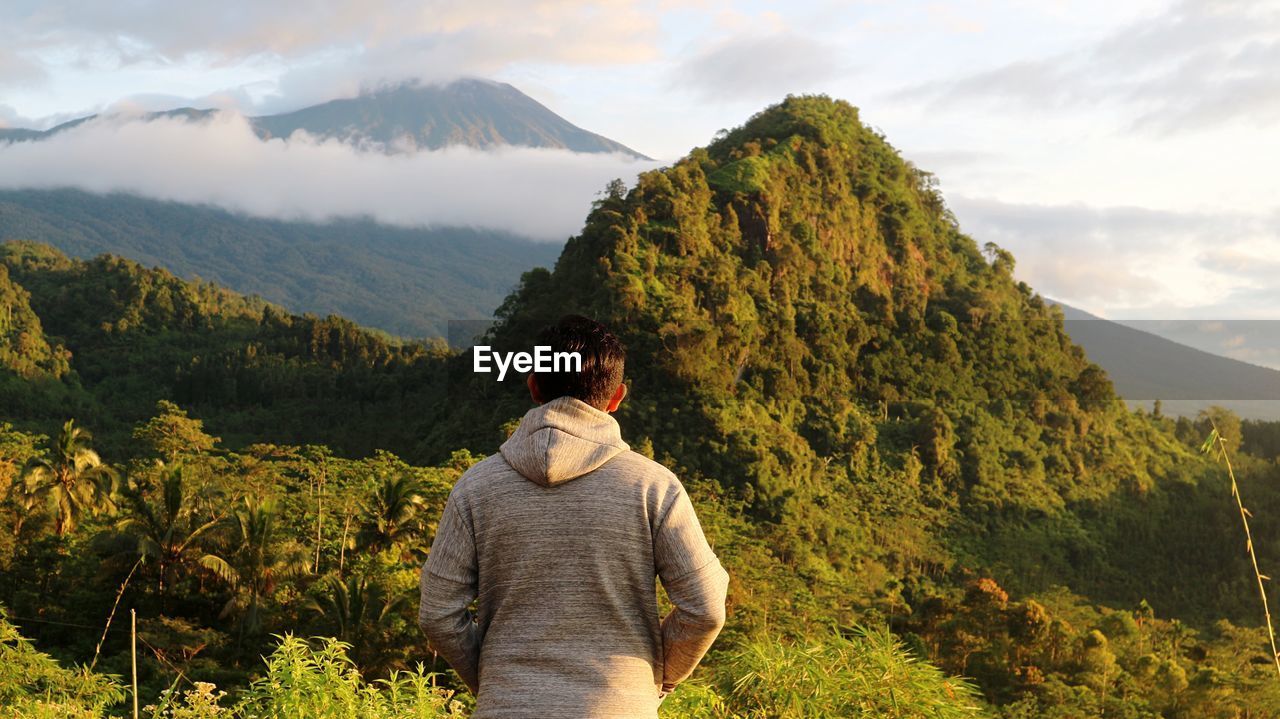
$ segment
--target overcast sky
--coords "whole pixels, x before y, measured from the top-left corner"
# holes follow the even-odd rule
[[[0,124],[38,126],[112,106],[158,109],[188,104],[236,108],[246,113],[276,112],[355,93],[363,86],[412,78],[439,80],[465,75],[507,80],[577,124],[668,162],[788,93],[823,92],[853,102],[905,155],[939,176],[947,200],[970,235],[1011,249],[1018,259],[1017,274],[1044,294],[1107,317],[1158,319],[1280,318],[1280,4],[1280,0],[980,0],[933,2],[903,0],[746,2],[500,0],[491,2],[398,0],[119,2],[9,0],[0,6]]]

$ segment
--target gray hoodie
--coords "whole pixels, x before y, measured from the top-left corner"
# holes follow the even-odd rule
[[[498,453],[476,464],[460,478],[449,497],[421,578],[420,624],[430,644],[477,694],[476,719],[516,717],[559,718],[656,717],[660,685],[673,685],[688,677],[723,627],[728,576],[707,543],[686,492],[672,472],[628,449],[612,416],[567,396],[530,410]],[[659,577],[675,609],[659,622],[655,578]]]

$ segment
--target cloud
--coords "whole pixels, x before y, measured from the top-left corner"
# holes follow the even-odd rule
[[[671,87],[688,89],[704,100],[722,101],[729,100],[755,101],[762,99],[776,99],[782,95],[814,90],[827,80],[851,72],[834,49],[816,40],[785,31],[762,35],[744,35],[729,38],[679,63],[671,74]]]
[[[1280,119],[1280,42],[1280,5],[1274,2],[1237,2],[1229,0],[1179,0],[1161,13],[1118,29],[1099,40],[1070,52],[1012,62],[995,68],[916,86],[895,94],[897,98],[944,104],[959,102],[1019,103],[1025,108],[1048,111],[1070,107],[1088,109],[1107,107],[1123,108],[1130,120],[1129,129],[1168,132],[1193,130],[1241,120],[1265,127]]]
[[[1044,296],[1208,352],[1280,369],[1280,287],[1274,279],[1280,275],[1276,214],[1216,213],[1156,210],[1147,208],[1020,204],[953,195],[948,199],[963,229],[980,243],[992,241],[1012,251],[1017,260],[1015,274]]]
[[[1017,275],[1043,294],[1109,317],[1118,308],[1131,316],[1188,315],[1242,293],[1262,291],[1275,283],[1262,272],[1253,275],[1222,261],[1221,254],[1203,250],[1207,247],[1231,247],[1237,252],[1263,254],[1276,238],[1274,217],[1241,213],[1178,212],[1137,207],[1096,207],[1085,205],[1044,205],[1011,203],[993,199],[949,196],[949,202],[963,229],[980,243],[992,241],[1012,251],[1017,260]],[[1240,316],[1247,308],[1273,306],[1256,304],[1236,307],[1227,316]]]
[[[306,0],[279,0],[267,3],[244,0],[191,0],[181,3],[147,0],[122,3],[85,3],[74,0],[46,0],[40,3],[15,3],[3,10],[3,20],[12,28],[36,39],[28,43],[46,47],[68,45],[110,51],[128,62],[150,57],[173,61],[199,54],[215,61],[238,61],[245,56],[267,53],[281,57],[299,57],[341,46],[385,47],[423,36],[442,38],[480,33],[494,40],[514,41],[517,47],[507,52],[521,54],[520,47],[538,46],[567,61],[611,62],[649,53],[656,24],[638,1],[620,0],[569,2],[562,0],[490,0],[484,4],[458,0],[334,0],[320,4]]]
[[[292,220],[323,221],[340,217],[370,217],[381,222],[405,226],[467,226],[493,228],[544,240],[561,240],[579,230],[592,201],[611,178],[631,179],[655,165],[621,156],[579,153],[551,149],[513,148],[485,151],[461,147],[403,155],[364,152],[336,141],[317,141],[298,134],[288,140],[259,141],[242,115],[224,112],[207,121],[117,119],[92,121],[42,142],[0,145],[0,189],[73,187],[100,193],[121,191],[159,199],[218,206],[256,216]]]
[[[657,56],[658,20],[642,0],[490,0],[481,4],[464,0],[332,0],[321,4],[304,0],[194,0],[178,3],[155,0],[85,3],[74,0],[49,0],[38,3],[6,3],[0,6],[0,48],[0,86],[15,81],[5,73],[7,58],[38,57],[48,63],[108,67],[135,66],[161,67],[184,63],[210,68],[252,63],[271,65],[283,74],[278,91],[267,93],[265,110],[292,109],[341,94],[352,95],[363,87],[411,79],[443,80],[465,75],[487,75],[520,60],[573,64],[605,65],[646,61]]]
[[[1231,244],[1214,246],[1200,253],[1199,260],[1202,265],[1209,269],[1252,279],[1267,285],[1274,285],[1276,278],[1280,278],[1280,242],[1276,242],[1267,247],[1260,247],[1255,244]]]
[[[20,117],[15,109],[8,105],[0,104],[0,129],[23,126],[20,124],[24,118]]]
[[[927,16],[937,25],[947,31],[952,33],[973,34],[984,32],[986,28],[983,23],[965,15],[954,7],[941,3],[932,3],[926,7]]]
[[[46,75],[42,68],[16,53],[9,48],[0,46],[0,86],[15,86],[34,85],[45,79]]]

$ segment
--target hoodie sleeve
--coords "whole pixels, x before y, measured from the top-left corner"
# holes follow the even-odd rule
[[[663,684],[668,689],[688,677],[711,646],[724,624],[728,576],[708,544],[686,492],[680,487],[678,494],[655,531],[655,563],[664,588],[675,607],[662,622],[664,657]]]
[[[469,606],[477,595],[477,559],[472,529],[456,498],[451,496],[444,510],[427,560],[421,574],[421,600],[419,612],[419,624],[432,648],[450,664],[474,694],[479,690],[479,663],[481,636]]]

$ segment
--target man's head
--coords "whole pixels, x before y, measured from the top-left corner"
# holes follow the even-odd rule
[[[567,315],[541,332],[537,339],[536,345],[550,347],[552,352],[576,352],[580,354],[582,363],[580,372],[533,372],[528,376],[528,385],[533,399],[540,404],[564,396],[571,396],[607,412],[615,411],[626,394],[626,387],[622,383],[625,360],[625,350],[619,340],[601,323],[579,315]]]

